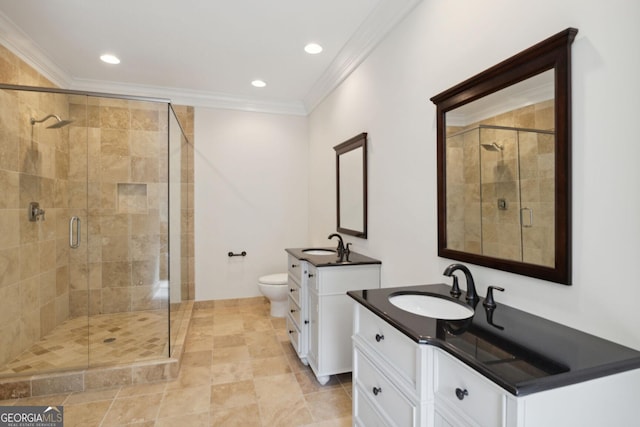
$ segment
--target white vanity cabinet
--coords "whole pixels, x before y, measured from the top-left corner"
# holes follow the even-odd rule
[[[449,354],[433,346],[418,344],[360,304],[354,303],[353,364],[353,425],[364,427],[371,425],[402,427],[434,426],[439,427],[502,427],[519,425],[510,422],[510,414],[516,410],[516,398],[489,380],[477,373]],[[371,422],[375,417],[377,424]]]
[[[318,266],[289,254],[288,258],[289,304],[289,312],[287,318],[287,324],[291,342],[302,362],[310,365],[320,384],[326,384],[331,375],[352,371],[351,343],[352,309],[352,300],[346,293],[352,290],[380,287],[380,264],[360,263],[347,263],[336,265]]]
[[[307,290],[309,315],[309,331],[308,361],[318,380],[322,384],[326,384],[330,375],[352,371],[351,343],[352,307],[352,300],[346,295],[347,291],[380,286],[380,264],[363,264],[361,265],[347,265],[324,267],[316,267],[308,264]]]
[[[640,369],[631,370],[578,383],[520,396],[513,395],[445,351],[433,346],[417,343],[360,304],[354,303],[353,361],[353,425],[364,427],[374,426],[477,427],[565,427],[570,426],[591,427],[640,425],[636,401],[640,384]]]

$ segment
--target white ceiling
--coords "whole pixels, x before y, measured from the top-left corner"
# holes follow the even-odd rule
[[[0,0],[0,42],[62,88],[169,98],[175,103],[306,115],[357,66],[377,44],[420,0],[73,0]],[[116,54],[123,61],[117,66],[102,63],[98,57],[106,52]],[[306,54],[303,49],[308,42],[320,43],[325,50],[317,55]],[[259,89],[249,83],[256,78],[267,82],[267,87]]]

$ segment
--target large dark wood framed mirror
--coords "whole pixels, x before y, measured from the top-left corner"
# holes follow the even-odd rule
[[[438,238],[438,255],[443,257],[568,285],[571,281],[571,47],[578,30],[569,28],[431,98],[437,109]]]
[[[338,232],[362,238],[367,238],[367,133],[362,133],[334,147],[336,154],[337,229]]]

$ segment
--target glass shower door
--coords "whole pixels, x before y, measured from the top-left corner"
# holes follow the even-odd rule
[[[480,154],[482,217],[482,242],[483,254],[497,258],[521,261],[522,255],[520,216],[520,206],[519,171],[518,136],[516,130],[499,128],[480,127]]]
[[[552,132],[534,131],[525,131],[518,131],[520,151],[520,189],[522,202],[521,210],[523,262],[551,267],[555,266],[555,155],[555,137]]]
[[[88,260],[89,251],[86,243],[88,238],[88,198],[89,194],[88,175],[88,129],[86,125],[88,118],[87,96],[81,95],[66,95],[69,114],[69,119],[73,121],[69,126],[68,140],[67,209],[64,215],[58,218],[59,246],[68,252],[68,302],[69,308],[68,319],[62,331],[67,334],[65,347],[67,354],[76,359],[74,364],[83,368],[88,367],[88,314],[90,274]]]
[[[71,108],[71,95],[30,90],[2,89],[0,93],[0,133],[0,183],[3,196],[0,202],[0,335],[0,376],[31,375],[57,371],[86,368],[88,362],[87,349],[88,325],[86,316],[88,277],[85,270],[87,254],[79,248],[70,248],[70,217],[86,218],[87,207],[86,152],[86,131],[83,124],[86,118],[86,97],[79,97]],[[81,223],[73,223],[75,231]]]
[[[88,204],[87,239],[89,283],[89,367],[121,364],[168,357],[169,352],[168,326],[169,322],[169,284],[168,141],[168,103],[90,96],[88,101],[91,118],[88,122]]]

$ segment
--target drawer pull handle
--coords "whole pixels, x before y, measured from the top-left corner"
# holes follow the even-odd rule
[[[469,394],[467,390],[465,389],[456,388],[455,392],[458,399],[461,400],[462,400]]]
[[[290,288],[290,293],[296,292],[296,289],[292,288]]]
[[[291,264],[291,268],[296,268],[300,265],[293,264]]]
[[[289,330],[288,332],[289,334],[293,334],[295,332],[293,330]]]
[[[295,309],[291,309],[290,311],[291,313],[295,313],[297,311]]]
[[[309,324],[309,320],[305,320],[304,323],[305,324]]]
[[[314,274],[309,273],[308,276],[310,278],[314,277]]]
[[[376,394],[376,396],[383,391],[382,390],[380,387],[373,387],[372,391],[375,396]]]
[[[375,340],[378,342],[382,341],[383,339],[384,341],[384,335],[378,334],[375,335]]]

